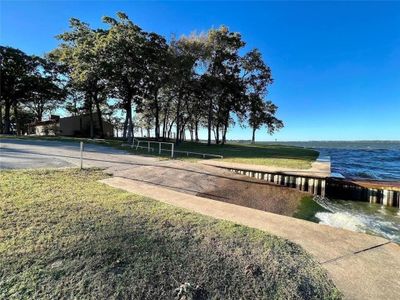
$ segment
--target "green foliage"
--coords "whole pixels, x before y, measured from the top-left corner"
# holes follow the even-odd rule
[[[249,115],[248,124],[252,127],[253,131],[252,138],[252,143],[255,143],[255,133],[258,128],[259,130],[261,126],[266,125],[268,130],[268,134],[273,134],[277,130],[283,127],[283,122],[275,117],[275,114],[277,110],[277,106],[270,101],[264,101],[260,96],[256,94],[252,94],[249,98],[250,99],[249,110]]]
[[[4,107],[4,124],[0,124],[3,133],[7,134],[11,134],[11,108],[14,107],[14,117],[17,118],[16,113],[18,110],[18,105],[27,99],[30,91],[30,82],[34,75],[35,71],[35,66],[33,57],[27,55],[20,50],[9,47],[0,46],[0,68],[1,78],[0,85],[1,83],[0,105]]]
[[[186,139],[185,134],[189,133],[192,141],[197,141],[200,128],[207,128],[209,146],[214,133],[215,144],[225,143],[228,129],[236,121],[243,126],[250,125],[253,129],[253,141],[256,130],[265,126],[270,134],[283,127],[283,122],[276,118],[277,107],[271,101],[265,101],[269,85],[273,82],[270,69],[257,49],[242,54],[245,43],[240,33],[231,31],[225,26],[210,29],[205,33],[198,34],[194,33],[178,38],[172,37],[169,42],[162,36],[154,32],[147,32],[132,22],[124,12],[118,12],[115,18],[107,16],[102,18],[107,28],[92,28],[89,24],[74,18],[70,19],[70,29],[56,37],[60,40],[59,46],[47,55],[46,65],[42,63],[44,76],[40,80],[32,81],[28,88],[27,93],[35,89],[35,93],[31,93],[29,109],[37,114],[39,120],[43,113],[61,105],[58,100],[65,98],[65,94],[59,97],[58,89],[61,77],[68,97],[62,106],[73,115],[89,113],[91,122],[91,137],[94,137],[93,110],[96,110],[101,137],[103,137],[102,115],[116,109],[120,115],[121,110],[124,118],[123,135],[130,143],[134,134],[135,120],[140,121],[141,130],[153,131],[155,139],[171,139],[174,133],[177,144]],[[16,68],[15,77],[19,80],[24,76],[21,72]],[[14,91],[10,82],[6,81],[6,90]],[[21,70],[30,64],[20,62]],[[12,101],[18,97],[6,95]],[[23,55],[19,60],[28,62]],[[49,97],[54,101],[48,102]],[[52,64],[52,68],[45,69]]]
[[[82,92],[84,96],[84,102],[83,106],[84,110],[90,114],[90,137],[94,137],[93,105],[95,106],[98,118],[98,122],[100,127],[100,138],[104,135],[102,122],[102,112],[100,106],[107,97],[108,92],[105,80],[105,72],[104,68],[107,58],[99,47],[99,42],[105,33],[103,30],[92,30],[89,25],[77,19],[71,18],[70,23],[71,31],[63,33],[56,37],[63,42],[59,46],[49,54],[49,58],[58,63],[61,69],[65,71],[64,75],[69,78],[69,89],[73,89],[72,94],[76,91]]]
[[[59,106],[63,104],[63,100],[65,100],[66,95],[66,91],[64,87],[65,83],[61,77],[57,65],[45,58],[36,58],[37,63],[36,70],[36,76],[32,77],[29,83],[29,96],[24,106],[31,112],[34,113],[36,121],[42,121],[43,114],[56,110]]]
[[[4,107],[5,114],[4,117],[4,124],[0,124],[1,131],[7,134],[11,133],[11,108],[13,108],[14,122],[17,126],[17,133],[19,134],[21,130],[22,122],[27,113],[34,113],[36,120],[41,120],[43,113],[51,111],[65,96],[63,88],[59,78],[56,66],[47,59],[28,55],[21,51],[13,48],[0,46],[1,87],[1,92],[0,105]],[[23,110],[28,108],[28,112]],[[21,111],[21,115],[17,114]]]

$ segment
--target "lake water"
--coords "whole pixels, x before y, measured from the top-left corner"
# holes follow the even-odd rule
[[[347,178],[367,179],[388,180],[400,180],[400,141],[353,141],[349,142],[327,141],[318,141],[314,142],[287,142],[287,144],[317,149],[323,156],[331,156],[332,171],[340,173]]]
[[[320,224],[324,224],[339,228],[342,228],[354,231],[372,234],[384,237],[397,243],[400,243],[400,211],[398,208],[388,207],[382,205],[365,202],[352,201],[335,199],[330,199],[317,197],[313,199],[326,210],[324,211],[315,212],[315,217]]]
[[[351,142],[320,141],[316,142],[293,142],[279,143],[317,149],[324,156],[331,156],[332,172],[340,173],[347,178],[360,179],[372,179],[381,180],[400,181],[400,141],[357,141]],[[386,207],[382,205],[363,202],[350,201],[337,199],[329,199],[317,197],[315,200],[323,209],[319,210],[317,209],[311,219],[320,223],[336,227],[341,228],[378,235],[399,243],[400,243],[400,211],[398,208]]]

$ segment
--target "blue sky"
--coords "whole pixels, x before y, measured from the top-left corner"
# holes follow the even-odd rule
[[[232,30],[241,32],[247,44],[246,49],[259,48],[272,70],[275,81],[271,86],[268,98],[279,106],[278,116],[284,121],[286,127],[272,137],[264,131],[258,131],[257,140],[329,140],[400,139],[400,2],[292,2],[184,1],[145,2],[123,1],[2,1],[0,5],[0,44],[16,47],[30,54],[42,54],[56,47],[58,43],[54,36],[68,29],[68,18],[76,17],[95,26],[101,26],[101,17],[105,15],[113,16],[118,11],[125,11],[133,21],[147,31],[155,31],[166,36],[188,34],[193,31],[202,31],[224,24]],[[249,139],[252,131],[237,126],[229,131],[229,139]]]

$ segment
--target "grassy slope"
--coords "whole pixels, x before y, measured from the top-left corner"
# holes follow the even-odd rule
[[[214,145],[208,146],[203,143],[183,142],[174,149],[181,151],[187,151],[223,155],[224,161],[231,162],[281,167],[303,169],[311,168],[311,164],[318,156],[318,152],[314,150],[286,145],[262,145],[238,144]],[[120,146],[124,143],[119,140],[108,140],[104,142],[100,141],[92,141],[88,139],[82,139],[86,142],[93,142],[126,150],[145,155],[149,154],[146,149],[140,149],[137,151],[128,147]],[[43,139],[69,141],[75,141],[80,139],[61,137],[36,137],[39,139]],[[187,158],[185,154],[181,154],[177,153],[175,157],[193,160],[196,156]],[[158,156],[158,145],[154,144],[150,146],[155,148],[155,152]],[[167,157],[171,154],[168,152],[163,152],[163,157]],[[166,144],[165,149],[170,149]],[[28,138],[36,138],[34,137],[25,137]]]
[[[98,171],[79,171],[72,169],[60,171],[1,171],[0,177],[0,299],[76,298],[121,299],[127,298],[142,299],[185,299],[174,295],[175,289],[186,283],[190,283],[196,299],[214,298],[245,299],[321,299],[338,298],[339,294],[320,266],[307,254],[296,245],[260,231],[198,215],[103,185],[96,181],[106,175]]]

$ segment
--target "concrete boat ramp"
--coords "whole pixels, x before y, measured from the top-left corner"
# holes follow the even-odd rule
[[[331,172],[330,157],[319,157],[312,165],[310,169],[303,170],[244,164],[240,163],[235,163],[213,160],[206,160],[200,161],[200,163],[224,169],[234,173],[251,177],[279,185],[297,189],[315,195],[326,196],[332,199],[350,200],[382,204],[381,205],[400,208],[400,182],[381,181],[373,180],[353,180],[344,178],[341,174]]]
[[[386,239],[370,235],[344,230],[229,203],[196,196],[198,188],[212,184],[218,185],[216,178],[231,180],[231,184],[238,185],[238,175],[210,166],[215,161],[206,161],[210,165],[184,163],[177,161],[165,161],[161,162],[154,158],[133,155],[107,147],[88,145],[84,157],[84,167],[103,167],[115,176],[102,181],[106,184],[202,214],[259,229],[297,243],[312,255],[326,269],[336,285],[343,293],[346,299],[400,299],[400,247]],[[71,143],[35,141],[1,140],[0,155],[0,168],[33,168],[79,166],[79,148],[77,144]],[[315,169],[300,171],[307,173],[299,175],[309,178],[310,175],[324,177],[326,170],[323,162],[315,162]],[[273,170],[283,175],[293,176],[292,170]],[[245,182],[258,190],[261,185],[251,182]],[[260,172],[273,173],[271,169],[264,169]],[[280,177],[280,182],[286,181]],[[178,188],[177,182],[182,183]],[[137,178],[141,173],[143,177]]]
[[[151,198],[198,213],[216,218],[231,221],[243,225],[259,229],[297,243],[314,256],[317,261],[325,268],[336,285],[344,295],[345,299],[358,299],[362,300],[371,299],[400,299],[400,246],[380,237],[339,229],[302,220],[223,202],[184,193],[154,185],[119,177],[113,177],[101,181],[111,186]]]
[[[289,240],[298,244],[311,254],[326,270],[336,285],[344,295],[344,299],[358,299],[362,300],[371,299],[400,299],[400,246],[383,238],[336,228],[233,204],[192,195],[156,185],[120,177],[114,177],[101,181],[105,184],[157,200],[198,213],[216,218],[230,221],[243,225],[262,230]],[[255,169],[254,165],[233,164],[216,160],[208,160],[200,161],[201,164],[225,169],[235,173],[269,181],[278,184],[288,186],[288,183],[294,182],[298,184],[297,188],[303,191],[305,187],[310,191],[313,184],[312,193],[316,194],[321,192],[325,186],[325,180],[331,176],[330,167],[330,161],[326,159],[320,159],[313,163],[311,169],[305,170],[297,170],[259,166]],[[273,177],[267,176],[274,173]]]

